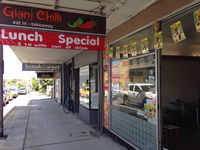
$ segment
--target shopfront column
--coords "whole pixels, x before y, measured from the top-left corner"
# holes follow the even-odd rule
[[[3,64],[3,45],[0,45],[0,137],[3,137],[4,134],[3,129],[3,73],[4,69]]]

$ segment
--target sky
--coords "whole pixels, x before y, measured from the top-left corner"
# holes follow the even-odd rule
[[[3,50],[4,54],[4,79],[17,79],[28,80],[32,78],[32,77],[36,77],[36,76],[35,72],[27,71],[22,71],[22,64],[10,47],[5,45],[4,47],[3,45],[4,52]]]

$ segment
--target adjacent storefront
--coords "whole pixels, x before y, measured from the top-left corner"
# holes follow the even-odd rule
[[[104,62],[104,70],[105,96],[104,100],[105,102],[104,106],[105,110],[104,119],[104,126],[112,132],[117,135],[124,139],[134,147],[143,150],[157,150],[157,132],[158,128],[157,119],[157,101],[156,62],[156,56],[157,52],[154,48],[154,34],[151,27],[148,27],[143,30],[110,45],[106,54]],[[106,70],[110,70],[109,77],[107,77],[108,75]],[[110,93],[106,89],[110,86]],[[110,97],[110,104],[109,101],[107,97]],[[109,84],[109,86],[105,85]]]
[[[99,121],[99,109],[102,107],[99,105],[100,101],[99,93],[100,87],[99,89],[100,80],[101,76],[100,78],[99,65],[100,65],[98,61],[100,59],[99,56],[98,52],[92,51],[86,51],[88,52],[83,52],[79,55],[75,57],[74,58],[74,76],[76,76],[74,79],[75,86],[76,86],[74,90],[75,90],[74,100],[77,101],[76,106],[74,107],[78,107],[78,109],[77,113],[79,114],[79,118],[88,124],[95,126],[93,127],[98,127],[100,126]]]
[[[190,148],[198,150],[200,146],[198,141],[199,137],[199,116],[200,112],[199,99],[199,72],[197,68],[199,68],[199,31],[200,17],[199,4],[195,4],[167,17],[131,34],[110,43],[104,55],[104,126],[105,130],[110,132],[136,149],[143,150],[155,150],[159,149],[174,150],[186,150]]]
[[[200,73],[199,69],[200,65],[200,47],[199,43],[200,37],[200,9],[199,11],[200,5],[200,4],[188,8],[178,13],[174,16],[170,16],[162,21],[163,43],[164,46],[161,52],[161,96],[160,103],[161,101],[162,122],[161,126],[162,140],[162,148],[169,150],[186,150],[190,149],[195,150],[200,150],[200,145],[199,141],[200,137],[200,125],[199,121],[200,111],[200,97],[199,93],[200,89],[200,78],[199,80]]]

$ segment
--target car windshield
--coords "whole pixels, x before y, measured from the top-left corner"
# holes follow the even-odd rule
[[[140,86],[144,92],[148,92],[156,90],[154,89],[156,88],[152,85],[142,85],[144,86]]]
[[[13,88],[9,89],[12,91],[16,91],[18,89]]]
[[[26,88],[19,88],[19,90],[26,90]]]

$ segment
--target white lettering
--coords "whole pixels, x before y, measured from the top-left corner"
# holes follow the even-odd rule
[[[87,45],[89,45],[89,36],[87,36]]]
[[[80,39],[79,38],[75,38],[74,41],[74,43],[79,45],[80,43]]]
[[[84,48],[86,48],[88,46],[99,46],[100,42],[100,38],[98,37],[96,38],[92,37],[92,38],[89,36],[83,37],[85,38],[81,38],[75,37],[77,38],[69,37],[65,36],[67,35],[61,34],[59,35],[58,36],[58,43],[64,44],[63,43],[67,44],[66,45],[66,48],[68,48],[72,46],[72,45],[77,47],[78,45],[78,47],[85,46]],[[83,49],[83,48],[84,47],[80,48]]]
[[[91,39],[90,42],[91,45],[96,45],[96,40],[95,39]]]
[[[17,39],[22,40],[22,38],[25,42],[26,40],[26,34],[25,33],[21,33],[20,35],[19,33],[19,38]]]
[[[61,43],[65,43],[65,35],[61,34],[58,36],[59,40],[58,42]]]
[[[38,32],[36,32],[33,34],[20,33],[14,32],[7,32],[8,35],[6,35],[6,33],[5,29],[2,29],[1,32],[1,38],[4,39],[8,39],[15,40],[17,39],[21,41],[28,41],[26,40],[31,41],[38,41],[42,42],[43,41],[43,37],[40,33],[39,35]]]
[[[8,36],[5,35],[5,29],[3,29],[1,30],[2,34],[1,38],[4,39],[8,39]]]
[[[86,43],[87,39],[82,39],[81,42],[82,45],[86,45]]]
[[[71,45],[73,43],[73,39],[71,37],[67,37],[66,40],[66,44],[68,47],[70,43]]]
[[[97,37],[97,45],[98,47],[100,42],[99,41],[99,37]]]
[[[41,43],[43,40],[43,36],[39,34],[37,33],[39,32],[35,32],[35,41],[38,41],[38,38]]]
[[[30,41],[34,41],[35,39],[34,38],[34,34],[29,34],[27,37],[28,40]],[[37,40],[36,39],[36,41],[37,41]]]
[[[9,38],[12,40],[16,40],[17,38],[17,34],[18,33],[14,32],[15,33],[9,32]]]

